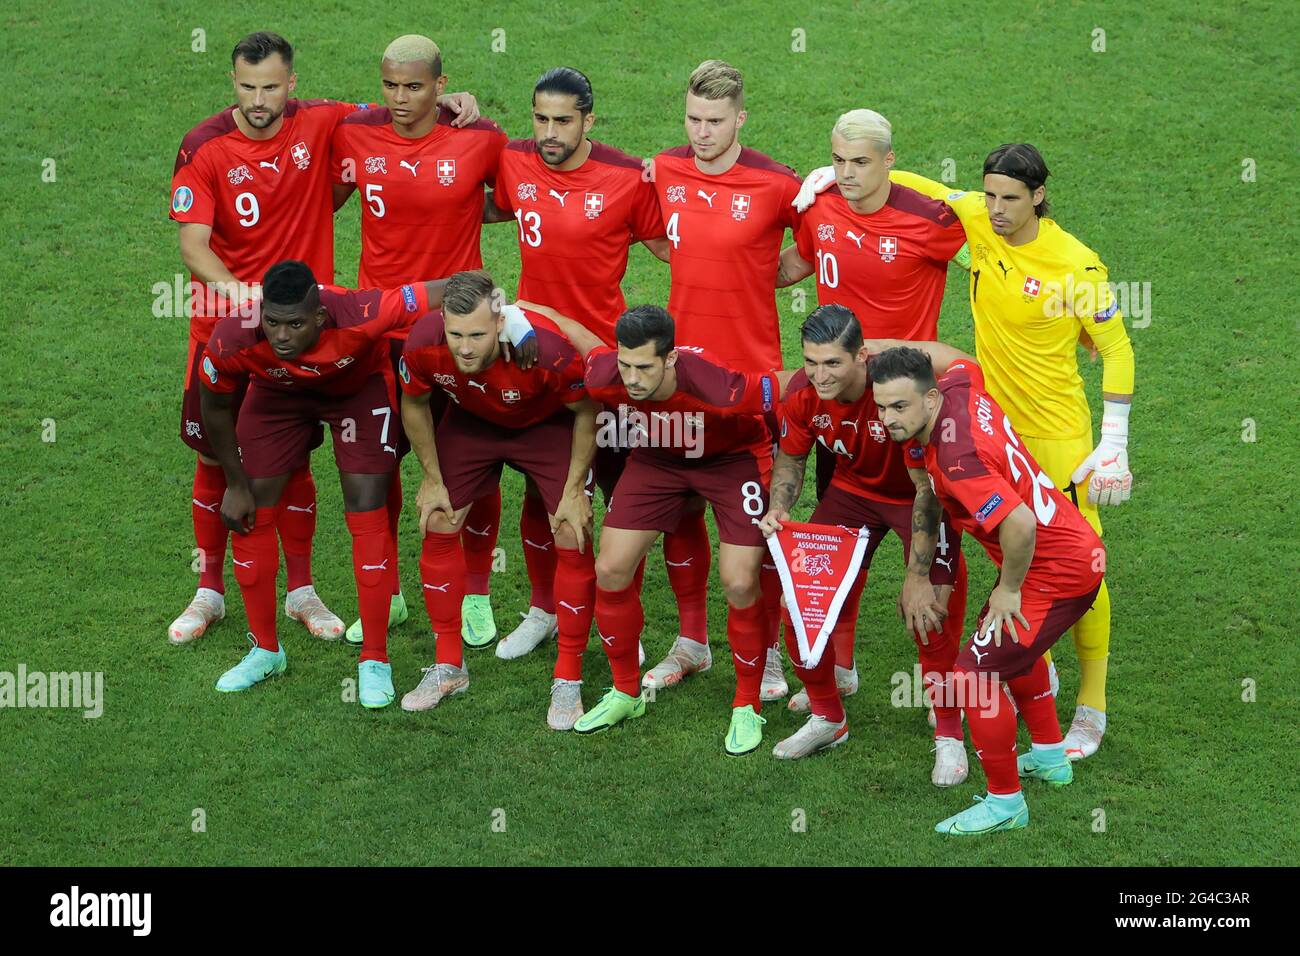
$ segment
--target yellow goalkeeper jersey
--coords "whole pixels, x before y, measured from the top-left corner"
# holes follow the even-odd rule
[[[1130,394],[1133,389],[1133,355],[1122,317],[1107,280],[1108,270],[1095,253],[1049,218],[1040,219],[1038,237],[1024,245],[1012,246],[993,231],[982,191],[962,192],[912,173],[893,171],[890,180],[946,202],[956,211],[966,232],[971,255],[969,295],[974,322],[976,353],[988,390],[1008,414],[1018,433],[1031,437],[1061,439],[1091,435],[1091,416],[1077,362],[1079,335],[1084,331],[1105,359],[1103,390]]]

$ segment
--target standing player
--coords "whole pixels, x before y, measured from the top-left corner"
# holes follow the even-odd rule
[[[773,754],[779,758],[799,758],[839,743],[847,737],[847,722],[835,679],[835,660],[851,658],[859,601],[874,551],[891,528],[901,539],[907,571],[899,607],[913,612],[908,626],[915,639],[926,686],[933,699],[936,714],[934,784],[945,788],[965,781],[968,769],[959,708],[951,703],[951,673],[962,634],[966,599],[966,576],[958,537],[946,523],[934,523],[933,492],[923,469],[906,467],[901,447],[891,441],[876,413],[861,328],[852,311],[841,305],[823,305],[812,312],[802,328],[804,366],[791,381],[781,402],[780,450],[774,465],[769,511],[759,526],[766,535],[779,531],[802,490],[807,456],[814,446],[830,449],[835,465],[832,482],[810,518],[812,522],[856,528],[867,526],[870,535],[860,575],[843,606],[831,637],[838,654],[826,654],[816,668],[807,670],[799,665],[797,643],[786,611],[786,641],[797,672],[806,688],[790,702],[791,709],[810,709],[812,714],[803,729],[777,744]]]
[[[502,153],[488,220],[517,222],[521,266],[518,296],[581,322],[607,346],[614,343],[614,323],[626,308],[621,286],[631,245],[640,241],[664,258],[666,245],[654,185],[643,177],[641,160],[588,137],[595,122],[593,90],[587,77],[575,68],[558,67],[545,72],[535,83],[532,98],[533,137],[511,141]],[[528,483],[520,517],[520,531],[532,592],[529,610],[520,625],[496,647],[496,656],[508,659],[523,656],[556,631],[556,608],[552,585],[557,565],[545,509],[537,489]],[[671,535],[665,544],[669,580],[675,587],[681,607],[697,606],[701,596],[689,570],[679,575]],[[599,485],[611,485],[622,459],[614,449],[600,449],[596,459]]]
[[[875,401],[893,440],[904,443],[909,462],[924,462],[938,499],[958,527],[974,535],[998,567],[1000,573],[969,641],[958,656],[954,679],[963,691],[963,707],[988,784],[988,795],[976,804],[936,825],[938,833],[967,836],[1026,827],[1029,817],[1018,776],[1034,777],[1059,788],[1074,777],[1056,713],[1044,652],[1093,605],[1102,583],[1105,553],[1099,537],[1082,515],[1043,472],[1013,428],[1010,419],[984,389],[981,368],[957,350],[937,343],[924,343],[918,348],[890,347],[907,343],[868,343],[872,349],[889,347],[869,365]],[[1031,733],[1031,751],[1016,758],[1016,719],[1004,696],[1004,683]]]
[[[507,136],[487,117],[462,126],[454,125],[454,111],[438,104],[447,83],[438,46],[428,36],[404,35],[393,40],[384,51],[380,66],[385,107],[353,113],[338,125],[333,137],[331,165],[335,208],[341,207],[355,190],[361,193],[361,252],[358,287],[387,289],[428,276],[445,276],[482,267],[479,239],[485,189],[496,177],[498,156]],[[473,507],[465,526],[464,545],[469,578],[463,615],[466,643],[484,647],[497,633],[487,591],[500,508],[498,490]],[[400,477],[395,474],[389,504],[390,520],[395,537],[402,504]],[[408,613],[398,580],[390,608],[390,626],[405,622]],[[348,629],[346,639],[355,645],[363,642],[359,620]],[[395,360],[400,357],[401,341],[394,341]]]
[[[586,355],[586,391],[644,439],[634,442],[604,517],[597,563],[596,619],[613,674],[614,688],[573,728],[580,733],[593,733],[645,712],[645,698],[638,680],[637,644],[645,619],[635,572],[658,536],[677,527],[688,501],[701,496],[712,506],[719,529],[719,573],[728,603],[728,635],[737,678],[731,721],[723,744],[728,755],[752,753],[762,743],[761,688],[766,638],[758,578],[764,550],[756,520],[764,513],[771,466],[771,431],[763,416],[772,414],[785,373],[741,373],[728,368],[699,347],[675,345],[674,319],[661,307],[646,305],[631,308],[616,322],[617,349],[607,348],[574,321],[555,320]]]
[[[279,554],[274,533],[275,510],[291,476],[306,465],[323,421],[330,425],[339,470],[365,637],[358,669],[358,699],[365,708],[383,708],[395,697],[386,647],[388,609],[396,568],[396,548],[385,503],[398,456],[396,389],[386,334],[409,325],[440,300],[442,283],[423,283],[390,290],[354,292],[317,284],[309,266],[296,260],[277,263],[265,275],[258,319],[252,326],[239,314],[217,322],[200,362],[202,420],[227,481],[220,517],[235,534],[233,557],[255,647],[217,682],[218,691],[241,691],[286,669],[286,656],[277,639],[275,605]],[[241,414],[236,425],[234,400],[246,384]]]
[[[779,320],[774,288],[784,230],[798,225],[791,203],[800,186],[794,171],[739,143],[738,134],[746,119],[741,72],[721,60],[706,60],[691,74],[685,98],[685,129],[689,144],[662,152],[655,158],[655,185],[669,246],[671,288],[668,309],[680,329],[680,339],[710,350],[724,366],[749,373],[782,368]],[[709,559],[708,537],[701,508],[690,510],[678,534],[686,533],[694,544],[682,559],[691,562],[700,599],[698,624],[678,638],[667,657],[645,675],[646,687],[666,687],[711,664],[703,611]],[[769,640],[779,640],[779,582],[774,568],[763,576]],[[767,656],[764,699],[777,699],[787,692],[777,646]]]
[[[1029,143],[1000,146],[985,159],[983,193],[963,193],[911,174],[894,173],[896,179],[936,196],[944,196],[962,221],[973,248],[969,299],[974,319],[976,355],[986,376],[988,391],[1006,411],[1016,431],[1056,487],[1065,491],[1099,535],[1102,531],[1098,505],[1119,505],[1130,498],[1132,482],[1127,453],[1128,423],[1134,386],[1134,354],[1100,257],[1049,217],[1044,184],[1049,172],[1039,152]],[[1110,639],[1110,599],[1104,581],[1094,605],[1074,627],[1074,641],[1080,664],[1080,682],[1075,715],[1066,739],[1070,759],[1080,759],[1096,753],[1106,728],[1106,680]],[[1092,417],[1076,359],[1079,341],[1099,352],[1104,362],[1102,382],[1103,416],[1099,444],[1092,445]]]
[[[548,726],[567,731],[582,714],[581,659],[587,643],[594,607],[595,571],[590,539],[591,507],[585,486],[595,449],[595,405],[584,392],[582,359],[571,343],[540,315],[532,314],[539,349],[536,364],[526,371],[500,360],[502,317],[494,301],[495,285],[486,271],[456,273],[447,283],[443,314],[424,317],[408,338],[401,367],[403,423],[425,474],[417,497],[423,541],[421,579],[436,640],[436,661],[401,702],[406,711],[428,710],[468,688],[469,676],[462,655],[460,610],[465,584],[465,560],[459,533],[472,503],[499,484],[503,463],[531,477],[543,496],[558,554],[555,589],[560,610],[559,651],[552,682]],[[428,404],[436,386],[452,399],[436,430]]]
[[[195,126],[182,141],[173,170],[171,216],[179,225],[179,248],[196,290],[190,325],[189,355],[182,412],[182,440],[198,453],[192,494],[195,537],[201,556],[200,585],[192,602],[169,628],[169,640],[178,644],[195,640],[224,615],[224,558],[228,531],[218,512],[227,483],[202,426],[198,365],[214,324],[246,298],[246,293],[276,261],[292,257],[302,261],[325,282],[334,281],[332,211],[328,172],[330,142],[335,126],[358,106],[333,101],[290,99],[296,85],[291,44],[274,33],[258,32],[241,39],[232,52],[232,80],[237,104]],[[303,622],[314,635],[331,639],[342,635],[343,623],[325,607],[313,589],[310,563],[315,521],[315,487],[307,467],[292,476],[284,490],[275,520],[284,549],[289,589],[285,605],[287,615]],[[469,122],[478,116],[471,97],[461,94],[448,98]]]
[[[810,203],[795,233],[796,243],[782,251],[777,286],[788,286],[816,272],[818,303],[823,306],[833,303],[848,307],[861,323],[863,337],[930,341],[938,339],[938,320],[946,282],[947,264],[965,243],[965,234],[955,213],[940,200],[890,181],[889,175],[895,161],[890,122],[874,110],[858,109],[841,114],[831,131],[830,140],[834,185],[819,197],[805,187],[799,195]],[[836,645],[835,677],[842,696],[849,696],[858,686],[851,632],[846,643]],[[819,444],[816,457],[818,499],[825,493],[836,465],[836,457]],[[808,179],[824,178],[825,170],[817,170]],[[963,624],[960,619],[952,623],[959,632]],[[797,694],[791,704],[804,702]]]

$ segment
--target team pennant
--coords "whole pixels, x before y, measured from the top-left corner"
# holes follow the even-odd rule
[[[783,594],[796,633],[797,643],[804,667],[813,668],[819,663],[843,605],[858,574],[869,539],[869,530],[864,527],[855,530],[842,527],[786,521],[781,530],[766,539],[782,583]],[[810,646],[809,632],[816,635]]]

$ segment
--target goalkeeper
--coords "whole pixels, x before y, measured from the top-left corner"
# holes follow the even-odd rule
[[[1044,183],[1050,173],[1035,146],[1011,143],[994,150],[984,162],[983,191],[963,192],[907,172],[891,171],[893,181],[949,203],[963,223],[970,250],[970,301],[974,322],[976,357],[984,372],[987,387],[1052,482],[1071,498],[1100,536],[1102,530],[1097,505],[1115,506],[1129,500],[1133,481],[1127,454],[1128,421],[1134,384],[1134,355],[1103,264],[1095,253],[1049,217]],[[1068,757],[1078,760],[1096,753],[1106,726],[1106,679],[1110,637],[1110,599],[1104,581],[1093,605],[1074,627],[1074,641],[1080,664],[1080,683],[1075,716],[1065,742]],[[1076,360],[1078,343],[1103,358],[1103,417],[1099,444],[1093,447],[1091,414]],[[834,176],[830,169],[812,172],[795,204],[805,206]]]

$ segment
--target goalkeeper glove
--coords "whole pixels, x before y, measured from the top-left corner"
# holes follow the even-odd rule
[[[796,197],[792,202],[797,212],[803,213],[814,203],[817,194],[824,191],[835,182],[834,168],[830,166],[825,166],[813,170],[803,181]]]
[[[1091,471],[1091,477],[1088,482],[1088,503],[1101,505],[1118,505],[1130,499],[1133,477],[1128,465],[1127,448],[1128,423],[1130,404],[1105,400],[1100,440],[1094,451],[1073,471],[1072,480],[1077,486]]]

